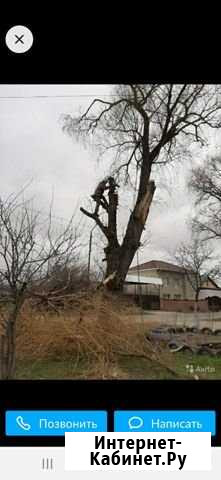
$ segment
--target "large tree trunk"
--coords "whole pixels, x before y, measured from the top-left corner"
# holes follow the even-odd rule
[[[105,249],[107,265],[105,283],[106,287],[112,290],[122,290],[125,279],[129,268],[140,245],[140,241],[148,215],[155,189],[155,185],[153,181],[150,181],[147,186],[144,194],[139,200],[139,197],[129,220],[125,236],[121,247],[118,244],[112,245],[110,241],[107,248]]]
[[[15,378],[15,371],[16,363],[15,365],[16,357],[16,328],[17,320],[21,307],[23,303],[23,299],[19,298],[13,306],[5,325],[4,333],[0,337],[0,380],[9,380]]]
[[[121,246],[118,241],[117,228],[117,218],[118,194],[116,191],[117,185],[113,177],[109,177],[108,200],[102,195],[99,202],[96,206],[94,213],[89,212],[83,208],[80,209],[83,213],[94,220],[105,236],[107,241],[107,245],[104,250],[105,252],[105,261],[107,262],[106,273],[103,285],[111,290],[122,290],[126,275],[136,252],[140,245],[141,238],[149,212],[150,207],[155,190],[155,185],[154,181],[150,181],[151,166],[155,157],[149,155],[148,146],[145,145],[144,152],[140,174],[140,178],[137,198],[136,203],[128,221],[126,232]],[[98,213],[101,206],[107,214],[108,224],[103,223]]]

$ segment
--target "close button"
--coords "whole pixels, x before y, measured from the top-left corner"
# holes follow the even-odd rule
[[[30,29],[24,26],[19,25],[13,27],[9,30],[8,31],[5,38],[6,44],[9,49],[10,50],[15,53],[24,53],[28,51],[32,46],[33,42],[33,35]]]

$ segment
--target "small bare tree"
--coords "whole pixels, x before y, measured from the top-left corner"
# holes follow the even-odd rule
[[[205,131],[204,127],[221,128],[221,85],[216,85],[136,84],[116,86],[110,99],[95,99],[84,112],[74,117],[67,114],[64,118],[64,130],[78,139],[85,141],[91,140],[96,142],[102,154],[107,153],[113,155],[111,175],[100,182],[92,197],[96,207],[91,211],[81,208],[83,214],[94,220],[104,236],[106,241],[105,253],[106,263],[106,273],[105,284],[112,289],[121,289],[130,265],[139,246],[149,213],[156,186],[154,181],[151,177],[155,166],[161,167],[177,158],[181,161],[185,161],[189,145],[193,142],[198,142],[201,146],[206,143]],[[124,183],[130,183],[137,190],[136,197],[131,207],[124,238],[120,241],[117,225],[118,189]]]
[[[216,269],[210,264],[214,260],[213,249],[206,244],[202,242],[198,235],[193,234],[189,243],[183,243],[179,246],[175,255],[176,260],[178,264],[182,267],[185,272],[187,279],[195,293],[195,301],[198,302],[199,292],[200,288],[202,287],[206,277],[213,276]]]
[[[189,183],[189,186],[196,195],[196,200],[197,214],[193,222],[194,230],[203,235],[204,239],[208,240],[213,239],[221,240],[221,157],[213,157],[204,163],[204,165],[194,169]]]
[[[25,299],[32,294],[35,287],[43,283],[50,273],[51,268],[58,264],[67,262],[69,258],[72,258],[78,245],[79,233],[73,224],[73,216],[64,228],[54,228],[52,224],[52,213],[51,209],[46,219],[32,208],[31,203],[22,199],[22,194],[11,196],[5,201],[0,198],[0,280],[2,287],[2,293],[6,293],[7,306],[4,318],[2,335],[0,337],[0,379],[9,379],[14,378],[15,372],[16,344],[16,325],[18,317]]]

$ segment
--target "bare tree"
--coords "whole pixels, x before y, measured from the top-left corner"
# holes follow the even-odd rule
[[[211,276],[213,277],[217,269],[210,263],[215,259],[213,253],[213,249],[203,242],[198,235],[193,234],[189,243],[183,243],[179,246],[175,255],[176,260],[178,264],[182,267],[185,272],[187,279],[195,293],[195,301],[198,302],[199,292],[200,288],[204,285],[205,279]]]
[[[77,247],[79,236],[77,230],[73,225],[73,217],[63,229],[54,228],[52,224],[52,212],[50,211],[46,219],[38,212],[34,211],[30,202],[22,200],[21,195],[13,195],[4,201],[0,198],[0,281],[7,293],[7,306],[4,318],[3,331],[0,337],[0,379],[10,379],[14,377],[15,373],[16,341],[16,324],[25,298],[32,295],[34,288],[42,284],[49,275],[52,267],[68,261],[68,259],[73,257]]]
[[[60,296],[60,292],[66,294],[72,294],[89,287],[88,275],[87,268],[84,264],[83,265],[77,257],[67,262],[65,258],[65,264],[56,264],[52,269],[50,274],[44,283],[45,294],[49,296]]]
[[[170,84],[138,85],[132,84],[128,85],[115,86],[111,100],[95,99],[84,112],[75,117],[68,115],[64,116],[64,130],[79,140],[88,141],[95,141],[100,150],[101,155],[109,153],[113,155],[111,176],[105,179],[100,197],[91,196],[96,203],[94,211],[89,211],[84,208],[80,209],[85,215],[94,220],[102,232],[106,240],[105,254],[107,262],[105,284],[112,289],[121,289],[129,267],[140,244],[141,237],[146,223],[155,190],[155,183],[151,176],[154,165],[163,166],[177,158],[184,159],[190,143],[197,142],[203,146],[206,142],[204,127],[219,128],[221,124],[221,105],[220,100],[221,86],[213,85],[178,85]],[[137,187],[136,198],[131,208],[126,230],[123,240],[119,241],[117,226],[118,187],[122,182],[131,184],[133,188]]]
[[[203,235],[203,238],[207,240],[212,239],[221,239],[221,157],[214,157],[206,161],[203,166],[193,169],[189,185],[191,189],[196,195],[196,201],[197,213],[193,221],[194,230]]]

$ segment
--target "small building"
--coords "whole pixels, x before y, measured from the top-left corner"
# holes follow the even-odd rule
[[[136,303],[145,309],[156,310],[160,310],[160,289],[163,283],[161,278],[151,277],[136,275],[130,275],[128,274],[125,280],[123,290],[126,295],[133,296]]]
[[[158,304],[160,310],[173,311],[188,313],[194,312],[196,308],[195,299],[196,293],[190,282],[190,272],[187,274],[185,269],[175,264],[157,260],[153,260],[130,268],[127,277],[127,283],[129,278],[138,284],[138,278],[142,279],[143,286],[146,278],[147,284],[155,286],[153,287],[143,287],[143,289],[148,288],[148,294],[150,299],[150,288],[155,288],[153,295],[155,305]],[[200,296],[197,305],[197,312],[206,312],[209,310],[221,309],[221,300],[215,300],[217,292],[221,291],[217,284],[209,277],[205,276],[202,280],[202,286],[201,291],[205,289],[213,294],[211,298],[207,300],[206,297]],[[149,306],[145,308],[152,308],[148,305],[154,304],[147,299],[145,304]],[[160,280],[159,284],[156,282]]]
[[[160,298],[168,300],[195,300],[195,291],[191,284],[185,269],[175,264],[157,260],[153,260],[131,268],[130,268],[127,275],[138,275],[138,273],[143,277],[151,277],[158,278],[162,279],[162,287],[160,290]],[[209,277],[205,277],[202,283],[202,287],[219,289],[216,283]]]
[[[207,300],[208,302],[208,309],[211,311],[220,311],[221,309],[221,288],[216,288],[212,287],[214,288],[201,288],[199,291],[199,300]]]

